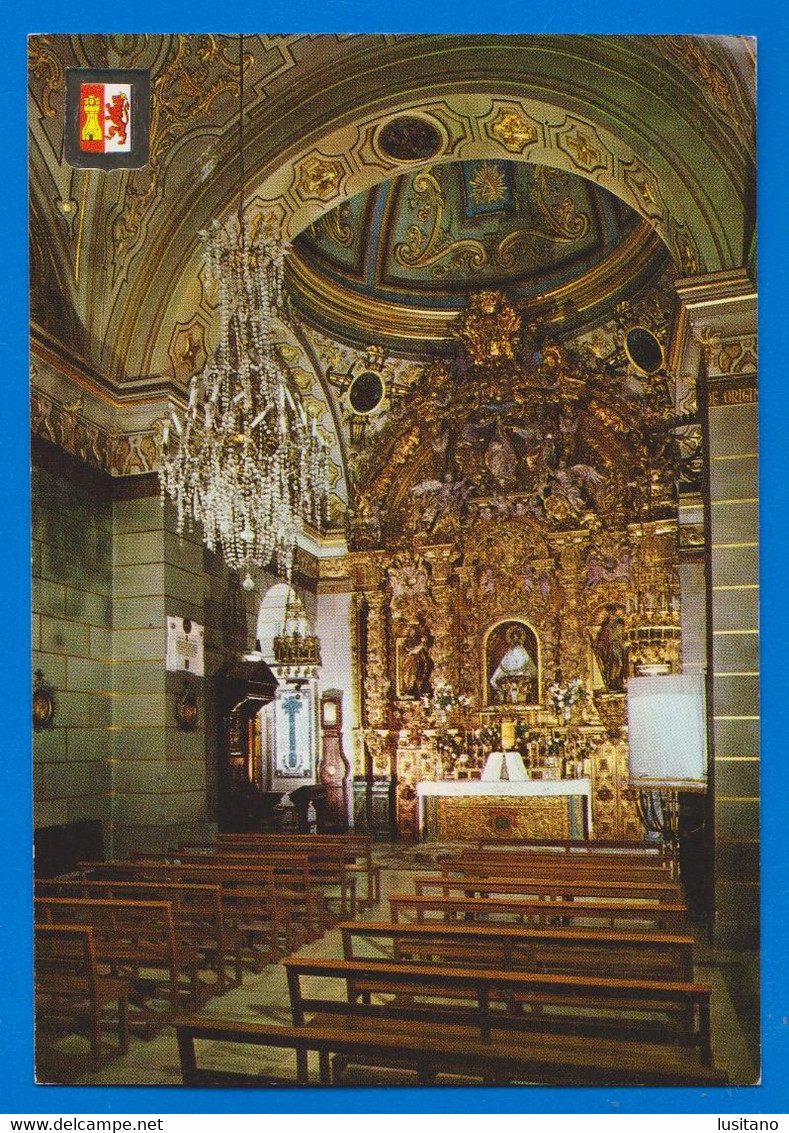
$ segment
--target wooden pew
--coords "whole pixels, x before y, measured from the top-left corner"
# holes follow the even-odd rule
[[[328,927],[330,922],[325,896],[320,890],[311,874],[308,858],[304,855],[248,856],[217,852],[215,846],[204,845],[198,849],[193,846],[191,851],[184,848],[163,852],[134,853],[134,861],[160,861],[199,866],[211,864],[235,866],[247,864],[255,866],[263,865],[272,869],[278,903],[288,909],[290,921],[294,932],[301,930],[304,940],[318,939]]]
[[[339,845],[347,855],[347,870],[352,873],[363,873],[366,878],[365,894],[356,894],[361,908],[376,904],[380,899],[380,867],[372,857],[372,839],[367,836],[347,834],[305,834],[223,833],[218,835],[218,845],[240,848],[286,848],[299,852],[316,853],[323,849],[336,849]]]
[[[562,859],[575,862],[586,860],[607,860],[613,863],[621,859],[661,865],[675,879],[678,874],[678,862],[676,846],[660,842],[643,842],[635,843],[618,840],[545,840],[531,839],[510,841],[494,840],[477,841],[471,853],[495,853],[512,852],[529,855],[538,858],[548,854],[552,860]]]
[[[505,849],[547,852],[570,855],[621,852],[633,855],[643,855],[649,858],[656,857],[670,861],[673,855],[673,847],[663,842],[651,841],[634,842],[622,840],[608,839],[530,839],[492,840],[488,839],[478,840],[474,845],[475,849],[499,851]]]
[[[527,879],[516,876],[419,874],[414,877],[415,890],[419,894],[439,889],[443,896],[449,896],[454,892],[461,892],[468,896],[493,894],[529,896],[541,901],[566,903],[594,898],[634,902],[678,904],[682,902],[682,888],[677,882],[631,882],[573,878],[570,882],[552,877],[531,877]]]
[[[92,928],[83,924],[36,924],[34,931],[34,963],[35,1009],[37,1031],[61,1021],[78,1021],[85,1015],[88,1021],[91,1069],[98,1070],[102,1062],[102,1034],[108,1007],[117,1011],[118,1054],[125,1054],[129,1048],[128,1013],[129,982],[124,978],[98,975],[96,951]]]
[[[34,901],[36,922],[46,924],[81,924],[91,927],[97,964],[109,966],[113,974],[128,971],[133,990],[139,994],[148,1020],[177,1013],[184,997],[191,1007],[199,1007],[211,993],[210,986],[200,982],[198,976],[198,955],[195,946],[177,938],[170,904],[166,902],[110,900],[91,898],[36,897]],[[169,1011],[161,1014],[151,1003],[162,996],[169,1000]],[[165,976],[143,976],[143,972],[160,972]]]
[[[485,963],[503,969],[516,968],[523,971],[585,974],[612,970],[627,977],[691,981],[693,977],[693,939],[690,935],[655,932],[632,932],[553,925],[536,928],[520,925],[485,922],[457,924],[438,921],[404,923],[394,920],[389,922],[342,922],[344,947],[352,934],[364,937],[383,937],[396,943],[401,952],[434,955],[445,961]]]
[[[90,871],[91,877],[102,879],[169,881],[179,883],[218,884],[221,889],[224,916],[231,926],[237,929],[245,940],[244,959],[256,971],[291,951],[302,941],[294,931],[288,908],[278,897],[273,870],[264,866],[249,867],[208,862],[192,865],[154,860],[79,862],[79,869]]]
[[[481,1039],[473,1027],[393,1019],[349,1017],[322,1018],[299,1026],[217,1020],[199,1016],[183,1017],[175,1021],[183,1084],[189,1086],[344,1085],[341,1075],[349,1064],[365,1065],[367,1077],[363,1084],[389,1084],[391,1079],[381,1078],[380,1069],[410,1072],[418,1085],[433,1086],[441,1075],[447,1084],[471,1083],[506,1085],[517,1083],[612,1086],[619,1085],[688,1085],[723,1086],[728,1081],[725,1072],[703,1064],[688,1048],[599,1038],[592,1043],[584,1036],[531,1034],[526,1043],[513,1043],[512,1032],[492,1033],[490,1039]],[[198,1067],[195,1040],[295,1050],[297,1070],[295,1079]],[[308,1056],[312,1051],[319,1055],[318,1078],[310,1078]]]
[[[179,860],[192,863],[210,859],[227,864],[234,863],[251,865],[258,864],[268,865],[285,877],[291,870],[297,862],[309,878],[310,885],[321,887],[326,898],[334,896],[327,891],[338,889],[339,915],[355,917],[357,905],[356,898],[356,878],[350,872],[342,850],[322,851],[317,854],[296,855],[285,851],[281,852],[265,849],[204,846],[200,853],[178,852]]]
[[[240,933],[225,923],[220,885],[202,885],[164,881],[69,879],[38,879],[35,884],[35,896],[48,896],[166,901],[171,903],[177,937],[193,942],[217,976],[216,992],[220,995],[242,983],[242,942]]]
[[[596,927],[626,927],[630,931],[648,931],[683,932],[687,926],[687,909],[683,903],[649,905],[601,899],[558,903],[515,896],[493,896],[488,893],[484,896],[442,896],[419,894],[389,894],[391,918],[396,922],[408,919],[408,914],[419,923],[426,921],[489,920],[496,919],[534,926],[557,924],[570,925],[595,923]]]
[[[472,852],[438,858],[444,872],[471,875],[493,874],[498,876],[511,875],[527,878],[533,874],[546,877],[598,880],[612,879],[639,882],[654,882],[671,881],[671,873],[661,864],[641,861],[609,860],[591,856],[584,858],[569,858],[545,854],[531,855],[514,853],[494,854],[478,854]]]
[[[690,1051],[697,1051],[700,1066],[712,1066],[709,1008],[711,988],[691,981],[662,981],[559,974],[513,972],[489,968],[455,968],[440,964],[395,963],[378,960],[333,960],[292,957],[285,959],[293,1021],[296,1026],[305,1026],[307,1014],[317,1014],[316,1024],[324,1023],[325,1017],[339,1014],[353,1019],[365,1035],[372,1020],[380,1018],[410,1019],[416,1024],[437,1019],[448,1029],[457,1025],[475,1030],[480,1039],[488,1041],[501,1032],[510,1032],[510,1044],[528,1057],[533,1036],[561,1031],[593,1032],[584,1036],[592,1048],[598,1041],[598,1030],[624,1035],[620,1056],[625,1066],[631,1065],[626,1052],[637,1045],[633,1037],[634,1028],[650,1019],[648,1046],[681,1047],[690,1064]],[[303,995],[301,977],[309,977],[313,989],[315,976],[334,981],[329,990],[336,992],[338,979],[346,983],[346,997]],[[387,1003],[364,1003],[365,987],[380,989],[392,997]],[[639,1015],[624,1018],[623,1009]],[[518,1031],[518,1043],[512,1042],[512,1031]],[[447,1006],[447,998],[464,1002]],[[648,1062],[639,1069],[648,1070]]]

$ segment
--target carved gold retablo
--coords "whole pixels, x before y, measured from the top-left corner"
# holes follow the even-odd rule
[[[462,340],[473,362],[477,365],[485,365],[506,359],[513,360],[522,318],[506,297],[500,291],[485,289],[472,295],[468,307],[459,320],[460,325],[454,333]]]

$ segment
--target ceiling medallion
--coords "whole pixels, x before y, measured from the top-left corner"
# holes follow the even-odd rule
[[[631,364],[643,375],[652,375],[662,369],[665,363],[664,353],[662,345],[654,333],[647,328],[640,326],[636,326],[627,330],[624,335],[624,347],[626,355]]]
[[[436,127],[423,118],[409,115],[405,115],[391,121],[382,127],[377,138],[378,146],[385,155],[399,161],[412,161],[429,159],[439,153],[442,147],[442,136]]]
[[[385,395],[385,387],[381,374],[371,370],[365,370],[355,376],[349,388],[348,397],[351,408],[355,413],[364,415],[374,412],[381,404]]]

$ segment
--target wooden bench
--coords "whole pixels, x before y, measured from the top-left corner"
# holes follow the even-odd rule
[[[568,857],[545,854],[535,855],[521,855],[514,852],[510,854],[479,855],[471,853],[440,857],[439,864],[444,872],[471,875],[494,874],[498,876],[511,875],[528,879],[533,874],[543,877],[572,878],[592,880],[614,880],[638,882],[654,882],[671,881],[671,872],[659,863],[618,860],[611,862],[593,857]]]
[[[253,855],[245,856],[220,852],[213,845],[193,846],[190,851],[185,848],[159,853],[136,853],[133,860],[146,861],[162,861],[188,865],[204,866],[210,864],[234,866],[247,864],[254,866],[263,865],[272,869],[277,899],[280,905],[287,908],[293,932],[302,934],[303,941],[318,939],[326,930],[330,922],[326,899],[311,874],[308,858],[303,855],[281,855],[276,858]]]
[[[260,971],[266,962],[272,962],[293,950],[304,939],[294,929],[288,907],[278,896],[273,870],[265,866],[226,865],[207,861],[195,865],[157,860],[120,860],[103,862],[79,862],[79,868],[90,872],[92,877],[103,879],[170,881],[179,883],[218,884],[221,888],[224,915],[228,922],[241,933],[245,942],[244,959],[255,971]]]
[[[296,860],[309,875],[310,883],[321,888],[326,898],[335,899],[327,890],[338,890],[339,915],[355,917],[356,913],[356,879],[349,871],[345,857],[341,850],[302,855],[265,849],[204,846],[201,853],[178,852],[179,860],[194,862],[209,858],[225,864],[234,863],[251,865],[258,864],[269,865],[275,870],[290,870]]]
[[[459,925],[438,921],[405,924],[394,920],[387,922],[343,922],[346,932],[368,937],[383,936],[397,942],[400,951],[413,952],[421,939],[420,953],[449,961],[466,957],[504,969],[515,968],[524,971],[586,974],[601,971],[614,971],[627,977],[693,980],[693,938],[687,935],[652,932],[626,932],[613,930],[558,926],[533,927],[485,922]]]
[[[102,1034],[108,1007],[117,1011],[118,1054],[126,1054],[129,1046],[128,1019],[129,984],[127,980],[98,974],[96,951],[92,928],[83,924],[37,924],[34,931],[34,963],[35,1009],[37,1032],[61,1022],[73,1023],[86,1015],[88,1023],[91,1069],[98,1070],[102,1062]]]
[[[473,844],[476,850],[488,850],[499,851],[509,849],[542,852],[562,853],[571,855],[580,854],[594,854],[616,852],[660,858],[670,861],[673,855],[673,847],[663,842],[651,841],[636,842],[612,839],[530,839],[508,840],[480,840]]]
[[[307,1014],[316,1014],[319,1025],[325,1017],[338,1014],[356,1019],[362,1033],[373,1018],[400,1018],[419,1022],[440,1021],[445,1027],[466,1026],[484,1041],[503,1032],[510,1032],[510,1046],[528,1055],[533,1035],[574,1032],[595,1044],[602,1028],[621,1041],[623,1055],[639,1030],[651,1046],[682,1047],[690,1062],[690,1052],[696,1050],[700,1066],[712,1066],[709,986],[687,981],[663,981],[537,973],[357,959],[343,961],[292,957],[285,960],[294,1026],[305,1026]],[[303,995],[301,982],[307,976],[313,988],[316,976],[333,981],[332,996]],[[387,1003],[364,1002],[371,990],[391,996]],[[345,996],[337,997],[338,981],[345,984]],[[518,1031],[517,1044],[512,1039],[512,1031]]]
[[[156,881],[79,879],[38,879],[35,884],[36,896],[48,896],[166,901],[171,904],[177,937],[195,944],[217,977],[216,993],[220,995],[242,983],[242,942],[240,933],[225,923],[220,886]]]
[[[650,931],[683,932],[687,925],[687,909],[683,903],[672,904],[666,903],[649,905],[602,899],[595,901],[552,902],[515,896],[442,896],[419,894],[390,894],[389,898],[392,921],[403,921],[409,915],[419,923],[426,921],[489,920],[496,919],[534,926],[557,924],[569,925],[594,922],[597,927],[627,926],[630,931]]]
[[[97,964],[110,967],[112,975],[128,971],[132,987],[148,1020],[177,1013],[184,999],[191,1008],[199,1007],[211,993],[210,985],[201,984],[198,977],[198,955],[195,946],[177,938],[171,905],[167,902],[113,900],[90,898],[36,897],[34,901],[36,921],[41,924],[82,924],[92,929]],[[169,1012],[157,1009],[153,1004],[162,997],[169,1001]],[[164,978],[147,974],[156,972],[164,973]]]
[[[334,850],[339,846],[347,856],[347,869],[353,873],[363,873],[366,878],[365,893],[357,896],[361,908],[377,904],[380,899],[380,866],[374,860],[372,854],[372,839],[366,836],[346,834],[275,834],[253,833],[238,834],[227,833],[218,835],[218,846],[231,846],[241,849],[249,847],[260,848],[280,848],[313,854],[325,849]]]
[[[560,1085],[686,1085],[725,1086],[726,1073],[703,1065],[687,1048],[598,1038],[593,1043],[581,1036],[530,1034],[527,1045],[514,1044],[511,1032],[481,1040],[474,1028],[437,1023],[349,1016],[317,1019],[301,1027],[253,1022],[222,1021],[196,1016],[175,1020],[183,1084],[187,1086],[343,1085],[342,1073],[352,1064],[364,1065],[367,1076],[362,1085],[387,1084],[392,1079],[380,1076],[380,1070],[411,1073],[417,1085],[434,1085],[441,1076],[446,1083],[479,1082],[490,1086],[529,1083]],[[198,1067],[195,1040],[295,1050],[297,1069],[295,1079]],[[308,1055],[316,1051],[319,1061],[318,1077],[310,1080]],[[374,1069],[379,1071],[378,1078],[370,1081]]]
[[[486,875],[466,876],[434,874],[418,874],[413,877],[416,893],[439,889],[444,896],[449,896],[454,892],[461,892],[468,896],[495,894],[529,896],[545,902],[569,902],[594,898],[633,902],[682,904],[682,887],[676,882],[643,883],[573,878],[570,882],[552,877],[531,877],[526,879],[515,876]]]

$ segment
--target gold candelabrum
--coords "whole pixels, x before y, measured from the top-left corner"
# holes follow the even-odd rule
[[[636,675],[654,675],[667,674],[679,670],[681,639],[680,608],[678,596],[667,589],[659,589],[638,593],[627,599],[625,641],[628,652],[630,671]]]

